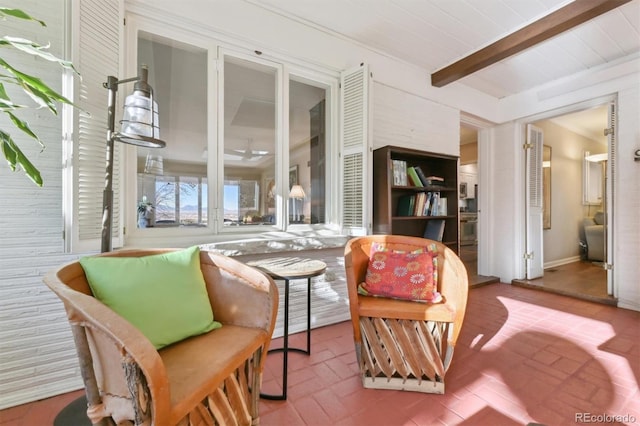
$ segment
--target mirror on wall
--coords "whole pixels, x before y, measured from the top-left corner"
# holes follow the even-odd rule
[[[583,205],[601,205],[603,200],[603,168],[602,163],[606,158],[607,153],[599,154],[593,154],[588,151],[584,151],[583,168]]]
[[[545,144],[543,147],[543,229],[551,229],[551,147]]]

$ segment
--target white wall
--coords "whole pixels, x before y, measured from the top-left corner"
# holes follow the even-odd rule
[[[378,82],[374,82],[373,89],[373,149],[389,145],[416,149],[459,156],[459,144],[454,142],[459,140],[459,127],[460,117],[459,110],[445,106],[413,94],[406,93]]]

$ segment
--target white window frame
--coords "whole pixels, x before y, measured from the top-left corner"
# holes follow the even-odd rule
[[[342,168],[339,159],[340,146],[339,111],[340,73],[325,73],[293,65],[285,65],[285,73],[284,78],[287,83],[292,80],[319,87],[324,87],[326,91],[325,103],[329,106],[329,111],[325,118],[325,129],[326,143],[329,148],[329,154],[326,159],[326,194],[331,194],[325,197],[326,220],[324,224],[310,225],[289,225],[294,228],[308,226],[314,229],[328,229],[337,233],[341,232],[340,215],[339,209],[341,197],[332,194],[343,194],[340,188],[340,173],[336,172]]]
[[[221,41],[217,35],[197,34],[129,12],[126,17],[124,62],[125,76],[136,75],[138,33],[142,31],[206,49],[208,53],[207,93],[208,98],[207,143],[208,216],[207,226],[200,227],[154,228],[138,229],[136,223],[136,184],[125,184],[124,199],[125,246],[146,246],[159,244],[173,246],[203,242],[215,242],[258,236],[264,232],[322,230],[337,234],[341,232],[340,205],[341,201],[339,147],[339,113],[340,73],[329,69],[318,70],[317,64],[306,64],[286,56],[259,54],[255,52],[255,47],[242,46],[241,40],[236,44],[229,43],[228,39]],[[237,227],[223,227],[223,199],[224,165],[223,145],[216,143],[223,138],[223,120],[223,54],[278,67],[278,99],[277,122],[276,175],[282,182],[287,181],[289,171],[288,124],[289,116],[282,111],[288,111],[289,78],[326,88],[327,94],[326,101],[329,110],[326,119],[326,133],[329,152],[327,159],[327,181],[326,210],[327,218],[325,224],[288,224],[288,194],[280,194],[275,226]],[[136,182],[136,147],[124,146],[123,182]]]
[[[216,145],[216,131],[217,103],[211,100],[216,98],[217,89],[216,66],[217,45],[214,40],[165,24],[161,24],[149,19],[133,14],[128,14],[126,30],[125,68],[127,76],[137,76],[137,66],[138,34],[142,31],[154,34],[203,49],[207,51],[207,96],[208,100],[207,143],[209,147]],[[137,178],[137,148],[132,146],[125,146],[124,181],[132,184],[126,184],[124,193],[125,199],[125,245],[139,244],[148,245],[160,240],[163,246],[172,245],[169,241],[181,244],[180,239],[191,239],[213,234],[214,225],[212,213],[214,206],[209,201],[207,226],[198,227],[163,227],[138,229],[136,209],[137,185],[133,184]],[[207,168],[208,192],[208,200],[213,200],[217,197],[215,185],[211,185],[215,169],[211,167],[211,149],[209,149],[209,158]],[[172,141],[166,141],[168,145]]]

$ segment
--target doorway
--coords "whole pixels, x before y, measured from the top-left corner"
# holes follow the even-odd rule
[[[611,228],[611,223],[607,224],[606,217],[612,217],[611,204],[612,194],[607,195],[606,177],[611,174],[606,169],[606,160],[613,140],[603,130],[611,128],[610,110],[614,105],[605,104],[574,112],[531,122],[527,134],[539,137],[542,144],[540,152],[542,171],[537,177],[535,171],[529,176],[540,181],[541,185],[540,198],[542,202],[541,219],[538,223],[529,222],[527,228],[528,248],[525,253],[535,256],[536,242],[541,240],[542,259],[536,259],[539,267],[527,267],[527,280],[513,280],[514,284],[534,287],[558,293],[609,304],[615,304],[611,282],[607,269],[611,262],[611,255],[607,256],[608,239],[606,230]],[[529,196],[527,220],[535,212],[533,200]],[[600,159],[597,165],[588,159]],[[533,185],[529,179],[527,189]],[[532,143],[530,137],[526,144]]]
[[[478,174],[479,169],[478,152],[478,128],[462,122],[460,129],[460,144],[459,191],[460,241],[459,255],[468,272],[469,284],[472,287],[498,282],[500,278],[493,276],[478,275],[478,246],[479,237],[478,228],[479,200],[480,192]]]

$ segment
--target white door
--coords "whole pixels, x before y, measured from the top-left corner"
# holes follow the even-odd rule
[[[604,227],[605,249],[605,253],[604,266],[607,270],[607,293],[613,297],[617,297],[613,281],[613,266],[614,262],[613,255],[613,239],[614,235],[613,230],[614,225],[613,220],[614,197],[616,160],[616,104],[613,102],[608,105],[608,128],[604,130],[608,140],[608,159],[605,163],[606,167],[604,179],[605,179],[605,192],[604,196],[605,202],[604,210],[606,223]]]
[[[525,157],[526,165],[525,169],[526,233],[526,252],[524,256],[526,264],[526,279],[532,279],[542,277],[544,272],[543,263],[543,197],[542,174],[543,136],[543,130],[536,127],[531,124],[527,124],[527,142],[525,145]]]

